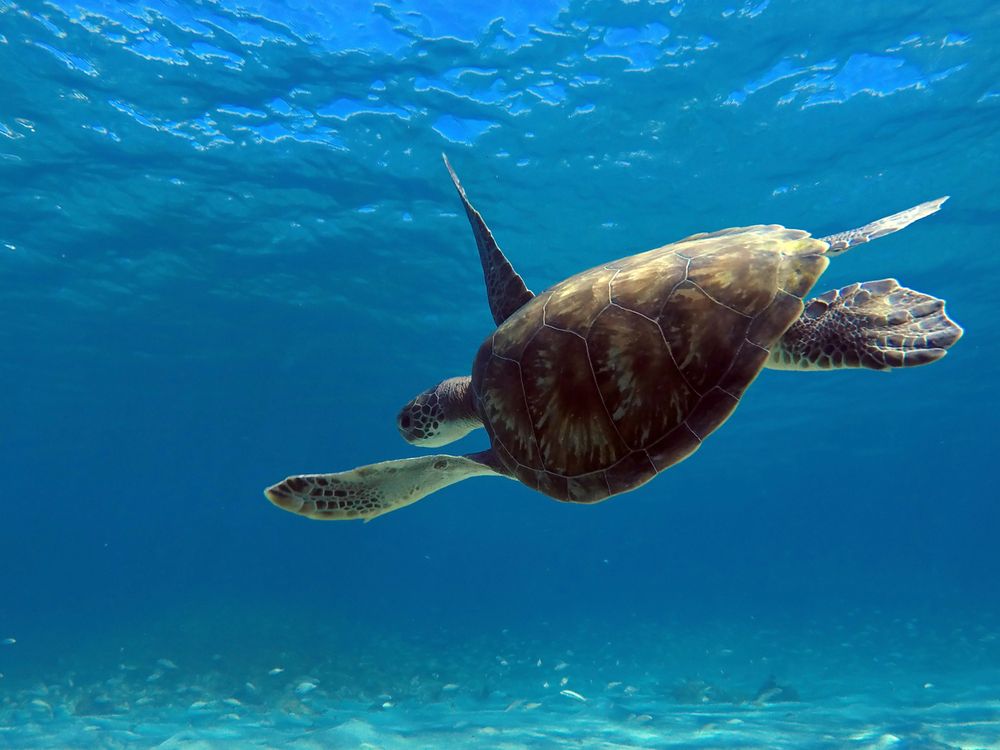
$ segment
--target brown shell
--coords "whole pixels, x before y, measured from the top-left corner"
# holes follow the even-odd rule
[[[472,382],[478,409],[499,461],[522,483],[560,500],[592,503],[635,488],[696,451],[702,440],[728,418],[744,391],[762,369],[771,347],[803,311],[802,299],[827,266],[826,244],[801,231],[773,225],[730,229],[686,238],[682,241],[585,271],[538,295],[509,318],[482,345],[473,364]]]

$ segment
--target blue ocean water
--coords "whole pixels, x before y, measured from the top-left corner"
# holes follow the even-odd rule
[[[1000,14],[995,3],[590,0],[522,2],[185,0],[0,0],[0,508],[0,748],[922,748],[1000,748],[1000,519],[995,482],[1000,120]],[[493,329],[473,237],[438,155],[444,150],[528,287],[538,291],[582,269],[701,231],[772,222],[829,235],[944,194],[952,197],[939,214],[835,260],[815,291],[884,276],[943,299],[966,334],[944,361],[902,372],[762,373],[732,418],[693,457],[638,490],[592,507],[556,503],[507,480],[474,478],[369,524],[311,522],[270,506],[261,489],[293,472],[329,472],[421,452],[398,439],[394,418],[402,403],[445,377],[467,374],[477,346]],[[481,430],[447,451],[485,449]]]

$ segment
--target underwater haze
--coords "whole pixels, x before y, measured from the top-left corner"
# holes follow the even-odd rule
[[[995,2],[740,0],[384,0],[0,0],[0,748],[116,749],[757,748],[936,750],[1000,747],[1000,495],[996,488],[1000,152],[1000,10]],[[470,479],[370,523],[310,521],[272,506],[261,491],[291,473],[330,472],[423,452],[399,439],[396,412],[420,390],[469,371],[478,346],[494,329],[473,234],[439,156],[444,151],[527,287],[539,291],[586,268],[704,231],[771,222],[826,236],[947,194],[941,212],[836,259],[813,292],[885,277],[943,299],[966,334],[940,363],[891,372],[762,372],[728,422],[692,457],[637,490],[593,506],[557,502],[503,478]],[[465,454],[489,447],[481,429],[445,451]]]

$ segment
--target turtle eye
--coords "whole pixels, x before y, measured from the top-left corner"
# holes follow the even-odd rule
[[[409,414],[403,414],[400,419],[400,425],[405,429],[409,429],[411,422]]]

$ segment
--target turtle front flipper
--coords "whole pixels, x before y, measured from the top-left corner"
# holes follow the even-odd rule
[[[462,202],[473,230],[479,251],[489,303],[495,322],[498,326],[534,296],[526,287],[522,279],[502,252],[482,217],[468,199],[466,193],[446,156],[442,153],[442,158]]]
[[[900,286],[894,278],[851,285],[828,292],[807,302],[803,314],[786,332],[772,351],[766,366],[771,369],[802,370],[819,370],[860,367],[881,370],[927,364],[941,358],[962,335],[963,329],[947,317],[944,301]]]
[[[369,520],[412,503],[440,489],[473,476],[498,475],[501,471],[489,451],[483,453],[464,456],[438,455],[386,461],[338,473],[291,476],[265,490],[266,497],[275,505],[285,510],[317,520]]]

